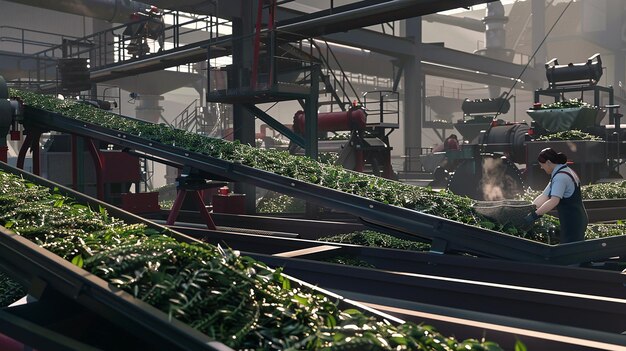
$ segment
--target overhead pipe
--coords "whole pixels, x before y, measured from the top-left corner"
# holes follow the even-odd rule
[[[313,18],[292,23],[284,24],[279,23],[277,29],[284,32],[298,34],[307,37],[328,34],[360,28],[391,21],[426,15],[436,12],[460,7],[492,2],[497,0],[470,0],[464,1],[462,5],[457,1],[447,0],[390,0],[388,1],[382,1],[368,6],[342,11],[338,8],[339,12],[327,15],[317,18]]]
[[[74,0],[58,0],[54,1],[46,0],[7,0],[15,3],[73,14],[83,16],[99,19],[114,23],[124,23],[129,22],[131,15],[136,12],[144,12],[150,9],[151,5],[131,0],[86,0],[82,1]]]

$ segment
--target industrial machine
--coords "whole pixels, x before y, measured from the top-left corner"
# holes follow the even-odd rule
[[[114,150],[105,143],[99,143],[91,145],[91,142],[79,143],[69,134],[53,134],[44,144],[40,151],[41,171],[42,176],[65,186],[70,186],[78,182],[83,193],[91,196],[98,197],[111,204],[120,207],[122,206],[122,194],[130,193],[131,185],[139,190],[139,184],[142,180],[139,158],[124,152],[118,148]],[[75,149],[78,143],[82,145],[82,153]],[[78,180],[78,174],[82,174],[82,179]],[[152,205],[156,208],[156,200]],[[73,160],[80,159],[77,163]]]
[[[136,155],[132,155],[108,143],[88,138],[79,138],[74,135],[57,133],[51,133],[41,147],[39,139],[43,134],[54,129],[35,128],[25,135],[17,160],[18,167],[23,167],[26,155],[29,150],[33,153],[33,172],[65,186],[69,186],[114,205],[135,209],[135,212],[158,211],[158,201],[156,197],[138,200],[133,199],[136,195],[130,191],[131,187],[140,188],[140,183],[143,179],[140,160]],[[16,99],[9,99],[8,88],[0,76],[0,135],[11,135],[11,140],[22,140],[21,132],[18,128],[18,123],[24,123],[22,102]],[[75,102],[110,111],[111,102],[99,100],[76,100]],[[0,138],[5,143],[0,147],[0,161],[8,162],[6,138]]]
[[[513,96],[509,96],[508,92],[503,92],[499,97],[487,99],[477,99],[473,100],[467,99],[463,100],[462,104],[463,118],[453,125],[462,136],[464,140],[474,141],[480,135],[481,131],[489,129],[493,123],[500,125],[505,124],[505,120],[497,119],[498,115],[505,114],[510,110],[510,101]]]
[[[463,104],[464,113],[470,117],[454,125],[470,144],[463,145],[462,151],[446,153],[446,157],[458,164],[448,177],[447,188],[457,194],[480,200],[496,200],[513,197],[527,186],[540,190],[548,183],[548,177],[539,167],[535,158],[542,149],[548,147],[567,154],[571,166],[579,175],[584,184],[593,183],[606,178],[622,178],[616,170],[623,157],[619,146],[624,137],[619,124],[619,113],[612,111],[619,106],[613,104],[613,88],[596,85],[602,74],[600,54],[594,54],[586,63],[561,65],[554,59],[545,64],[549,88],[535,91],[533,107],[527,111],[532,120],[531,124],[506,122],[497,119],[498,114],[507,112],[510,106],[506,93],[495,99],[466,100]],[[537,140],[540,136],[570,130],[582,130],[603,140],[573,140],[545,141]],[[593,104],[587,104],[577,100],[573,102],[565,98],[567,93],[578,93],[581,98],[588,91],[593,92]],[[611,125],[600,125],[608,109]],[[544,95],[553,99],[553,104],[544,104],[540,100]],[[602,105],[601,93],[608,95],[609,105]]]
[[[339,156],[336,163],[347,169],[370,173],[390,179],[394,177],[390,155],[392,148],[389,144],[388,135],[384,131],[384,127],[376,128],[368,128],[367,113],[361,106],[352,106],[346,111],[318,113],[318,133],[323,134],[331,132],[349,131],[348,139],[324,139],[318,140],[318,149],[320,153],[337,152]],[[305,115],[303,111],[298,111],[294,116],[293,131],[304,136],[305,128]],[[301,149],[292,143],[289,148],[292,154],[302,153]]]
[[[465,99],[462,104],[464,118],[456,123],[455,127],[469,144],[464,144],[461,151],[449,151],[445,154],[449,162],[453,162],[453,171],[449,177],[446,188],[457,194],[466,195],[474,199],[487,200],[496,200],[512,197],[523,190],[523,176],[514,163],[525,163],[525,153],[523,149],[529,127],[523,123],[509,123],[497,118],[498,115],[509,112],[511,97],[506,92],[496,98],[471,100]]]

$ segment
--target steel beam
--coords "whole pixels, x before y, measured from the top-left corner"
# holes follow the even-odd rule
[[[439,65],[457,68],[457,69],[474,70],[487,74],[510,79],[512,85],[515,79],[519,78],[527,85],[533,85],[540,86],[539,82],[542,82],[545,78],[545,70],[534,70],[524,66],[460,51],[446,48],[440,45],[428,44],[422,44],[419,49],[422,51],[422,58],[425,63],[433,63]]]
[[[299,135],[295,133],[290,129],[256,106],[256,105],[248,103],[242,106],[255,116],[267,124],[273,129],[285,136],[299,146],[305,149],[305,140]]]
[[[313,13],[309,15],[299,16],[293,19],[278,22],[277,26],[279,30],[297,35],[301,37],[313,37],[365,27],[372,25],[421,16],[455,8],[490,2],[495,0],[468,0],[464,1],[446,0],[380,0],[378,1],[362,1]]]

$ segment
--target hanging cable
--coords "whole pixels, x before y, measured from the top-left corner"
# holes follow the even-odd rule
[[[537,54],[539,50],[543,45],[553,30],[564,14],[570,6],[575,0],[570,0],[563,10],[559,16],[555,21],[533,53],[527,63],[522,70],[505,96],[509,96],[527,69],[530,64]],[[494,117],[494,121],[500,113],[506,100],[503,99]]]

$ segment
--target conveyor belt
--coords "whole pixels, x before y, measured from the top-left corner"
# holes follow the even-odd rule
[[[119,328],[116,332],[139,338],[142,346],[154,350],[203,350],[226,351],[231,349],[177,320],[169,318],[166,314],[122,291],[112,287],[102,279],[41,248],[34,243],[0,226],[0,271],[4,272],[28,288],[30,294],[46,304],[26,304],[27,308],[49,311],[56,306],[62,309],[57,314],[70,313],[64,309],[68,306],[86,310],[91,315],[101,318],[105,322],[114,324]],[[43,350],[86,350],[88,345],[65,339],[49,330],[42,328],[35,322],[24,321],[20,316],[19,309],[9,308],[0,313],[0,325],[3,333]],[[197,239],[163,227],[132,214],[37,176],[12,167],[0,161],[0,170],[17,175],[36,184],[53,189],[58,193],[70,197],[80,204],[87,205],[92,208],[105,208],[110,216],[123,220],[127,223],[141,223],[160,232],[164,231],[177,240],[185,242],[197,242]],[[397,323],[402,321],[307,283],[299,279],[290,277],[294,283],[305,286],[338,302],[338,307],[342,309],[355,308],[366,310],[371,315]],[[34,312],[38,315],[50,313]],[[40,341],[31,344],[36,338]],[[38,331],[44,329],[43,334]]]
[[[358,196],[319,186],[250,167],[244,165],[215,158],[170,145],[166,145],[129,134],[91,124],[26,105],[24,113],[24,125],[28,128],[34,127],[43,130],[52,130],[71,133],[111,143],[150,154],[163,159],[200,170],[212,175],[240,182],[248,183],[264,188],[316,203],[322,206],[346,212],[355,215],[370,227],[393,233],[398,236],[430,240],[434,251],[439,252],[460,251],[488,257],[522,261],[561,264],[573,264],[608,258],[626,253],[626,236],[621,236],[553,246],[469,225],[404,208],[388,205]]]
[[[258,255],[251,255],[274,267],[283,267],[285,273],[298,277],[306,276],[308,281],[358,300],[364,302],[413,311],[426,312],[446,308],[456,309],[472,315],[471,320],[491,323],[499,326],[525,329],[529,338],[537,337],[528,330],[562,337],[578,337],[585,340],[613,345],[610,350],[626,349],[626,336],[621,333],[625,331],[626,301],[622,298],[608,298],[603,296],[587,295],[571,293],[560,290],[547,290],[516,285],[499,284],[488,281],[457,279],[431,274],[411,274],[374,270],[320,262],[315,265],[300,259]],[[408,318],[409,313],[399,311],[398,318]],[[490,315],[490,320],[482,319],[479,313],[484,313]],[[445,315],[445,311],[439,310],[434,314]],[[561,350],[570,350],[575,349],[569,345]],[[542,350],[556,350],[543,345]],[[389,313],[391,309],[381,308]]]
[[[623,299],[626,295],[626,275],[616,271],[598,269],[526,263],[489,259],[479,259],[457,255],[440,255],[424,252],[362,246],[349,244],[245,233],[235,231],[209,230],[205,228],[191,228],[177,225],[170,228],[194,238],[214,244],[224,244],[234,249],[261,255],[288,257],[317,261],[337,256],[358,258],[372,265],[379,270],[420,274],[432,274],[467,280],[488,281],[499,284],[518,285],[541,289],[566,291],[577,294],[605,296]],[[335,248],[330,251],[329,246]]]
[[[100,278],[41,248],[32,242],[0,226],[0,270],[29,288],[29,294],[43,296],[42,301],[49,301],[45,296],[56,295],[60,296],[45,304],[77,304],[95,314],[104,316],[110,322],[144,340],[154,350],[230,350],[230,348],[212,340],[207,336],[176,320],[170,320],[166,314],[120,290],[113,288]],[[103,207],[113,216],[129,223],[143,223],[162,232],[165,228],[146,221],[139,217],[101,202],[0,162],[0,169],[5,172],[15,174],[36,184],[57,189],[59,193],[73,198],[79,203],[95,208]],[[34,331],[20,331],[16,337],[22,337],[24,342],[34,340]],[[178,240],[191,241],[195,240],[182,234],[171,232]],[[44,340],[44,346],[32,345],[36,348],[47,349],[51,344]],[[10,319],[3,318],[3,323],[11,323]],[[20,324],[13,319],[13,327]]]
[[[224,244],[276,267],[281,267],[289,274],[357,300],[374,306],[401,318],[421,322],[425,320],[439,327],[442,322],[455,324],[449,332],[459,335],[462,322],[448,322],[456,317],[471,322],[474,336],[479,325],[485,327],[487,338],[503,345],[510,344],[511,335],[493,336],[493,332],[515,328],[527,346],[536,342],[537,333],[543,333],[539,349],[562,350],[578,350],[571,344],[588,346],[598,344],[612,345],[611,350],[626,347],[626,336],[620,334],[626,327],[626,301],[624,297],[626,276],[618,273],[573,267],[551,266],[447,255],[443,256],[409,251],[364,247],[353,245],[287,238],[259,236],[255,235],[187,228],[176,226],[175,230],[215,244]],[[376,269],[342,266],[320,261],[334,255],[359,258],[376,265]]]

